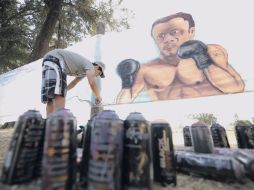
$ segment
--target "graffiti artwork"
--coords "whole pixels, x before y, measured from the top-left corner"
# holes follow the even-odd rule
[[[144,64],[139,64],[138,61],[129,59],[121,62],[118,66],[117,71],[122,81],[122,88],[117,97],[117,103],[129,103],[134,101],[139,95],[143,91],[147,93],[152,101],[199,97],[243,92],[245,87],[244,81],[234,68],[228,62],[228,55],[226,49],[217,44],[206,44],[198,40],[194,40],[195,32],[195,23],[191,14],[181,12],[158,19],[152,24],[151,31],[151,35],[160,52],[160,56]],[[119,69],[125,69],[120,72]]]

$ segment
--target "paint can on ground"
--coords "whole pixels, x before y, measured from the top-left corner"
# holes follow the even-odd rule
[[[12,137],[9,148],[6,154],[5,160],[3,166],[1,179],[3,183],[8,184],[22,183],[33,179],[36,175],[36,169],[40,167],[40,163],[38,158],[40,155],[40,144],[43,140],[44,130],[43,120],[41,115],[38,111],[34,110],[29,110],[21,115],[15,124],[15,130]]]
[[[176,165],[174,155],[174,151],[172,135],[172,131],[170,125],[165,121],[159,120],[161,121],[156,121],[152,122],[151,126],[152,146],[153,169],[153,178],[154,182],[158,183],[165,187],[169,185],[171,185],[175,186],[176,184]]]
[[[87,190],[97,190],[95,189],[104,190],[120,190],[122,186],[122,168],[123,146],[123,121],[119,119],[119,118],[115,112],[111,110],[101,110],[97,115],[92,123],[90,150],[88,168],[88,179]]]
[[[151,155],[149,137],[149,128],[150,126],[148,122],[141,113],[137,112],[133,112],[129,114],[124,122],[124,147],[123,170],[123,190],[136,190],[140,189],[145,190],[151,190],[151,175],[150,171],[151,163]]]
[[[209,128],[205,124],[201,122],[198,122],[191,125],[190,130],[192,142],[192,146],[193,146],[195,152],[198,153],[213,153],[213,147],[214,149],[212,138],[210,134]]]
[[[217,123],[213,123],[215,124],[212,124],[211,129],[210,127],[212,138],[213,138],[214,146],[217,147],[226,148],[230,148],[230,147],[227,136],[226,131],[224,127]]]
[[[76,119],[71,112],[67,109],[59,109],[49,115],[46,124],[46,130],[44,148],[43,156],[42,175],[42,190],[54,190],[56,189],[60,190],[70,190],[75,189],[76,177],[76,151],[77,145],[76,134],[76,130],[77,124]]]
[[[190,127],[189,126],[185,126],[183,129],[184,144],[185,147],[189,147],[192,146],[191,137],[190,131]]]

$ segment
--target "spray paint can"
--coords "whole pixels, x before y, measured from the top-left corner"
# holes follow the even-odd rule
[[[183,129],[184,144],[185,148],[186,147],[192,146],[191,137],[190,131],[190,127],[189,126],[185,126]]]
[[[246,124],[242,122],[238,122],[235,127],[235,131],[236,135],[238,148],[245,148],[254,149],[254,127],[251,125]]]
[[[92,118],[88,120],[86,127],[84,140],[82,146],[83,150],[82,155],[81,167],[80,172],[80,182],[81,186],[85,188],[87,187],[88,179],[88,169],[90,154],[91,135],[91,133],[93,124],[91,123],[94,121],[95,117],[98,114],[95,114]]]
[[[213,151],[213,143],[212,138],[210,134],[210,132],[208,128],[205,124],[201,122],[198,122],[191,125],[190,129],[192,141],[192,144],[195,152],[200,153],[212,153]]]
[[[243,163],[244,169],[245,167],[247,177],[249,177],[253,182],[254,180],[254,152],[250,153],[249,151],[248,151],[241,150],[237,151],[233,154],[234,158],[240,162],[242,165]]]
[[[216,157],[217,155],[222,156],[226,156],[232,158],[233,158],[241,164],[244,168],[244,172],[248,178],[249,177],[252,180],[254,180],[254,150],[252,149],[247,149],[229,148],[214,148],[214,151],[213,156]],[[182,151],[195,153],[192,147],[187,147],[183,148],[177,148],[176,152]]]
[[[123,190],[136,190],[140,189],[145,190],[150,190],[151,188],[150,162],[151,158],[150,146],[149,137],[149,132],[148,130],[149,124],[140,112],[133,112],[129,114],[124,122],[124,147],[123,170]]]
[[[247,149],[231,148],[219,148],[215,147],[213,152],[216,156],[216,154],[221,155],[232,156],[230,157],[234,156],[235,153],[241,151],[239,152],[244,152],[246,154],[251,155],[249,156],[254,157],[254,150],[252,149]],[[179,151],[194,152],[193,147],[177,147],[177,149],[175,150]]]
[[[212,124],[211,129],[210,127],[212,137],[214,144],[215,147],[227,148],[231,148],[230,147],[227,136],[226,132],[224,127],[217,123],[213,123],[215,124]]]
[[[38,152],[36,164],[35,169],[35,174],[34,172],[35,177],[41,177],[42,173],[42,165],[43,153],[44,145],[45,135],[46,123],[46,119],[42,119],[42,122],[40,126],[40,134],[37,130],[36,134],[38,135],[41,134],[41,137],[39,141],[38,142],[38,146],[37,148]]]
[[[15,130],[8,150],[6,154],[5,160],[3,166],[1,181],[6,184],[11,184],[20,183],[31,180],[35,177],[34,175],[37,164],[38,155],[40,154],[39,144],[43,137],[43,122],[41,114],[35,110],[29,110],[20,116],[15,124]]]
[[[84,141],[86,132],[85,126],[81,125],[80,125],[76,131],[77,141],[77,173],[79,173],[80,174],[79,176],[79,180],[81,176],[80,172],[81,173],[82,170],[81,169],[82,162],[83,150],[84,150],[82,146],[83,146]]]
[[[88,181],[87,190],[93,190],[97,189],[104,190],[116,190],[121,189],[122,185],[121,181],[122,177],[122,170],[123,136],[123,121],[119,119],[119,118],[115,112],[111,110],[103,110],[98,113],[95,119],[92,123],[91,137],[90,152],[90,156],[88,168]]]
[[[75,189],[76,175],[76,150],[77,146],[76,135],[76,128],[77,126],[76,119],[71,112],[67,109],[59,109],[49,115],[46,124],[46,131],[44,149],[43,155],[42,176],[42,189],[47,190],[59,189],[64,190],[70,190]]]
[[[246,135],[248,139],[249,148],[252,149],[254,149],[254,125],[250,125],[247,129],[246,131]]]
[[[77,134],[76,132],[77,138],[77,146],[78,148],[82,148],[82,145],[84,140],[85,130],[85,126],[81,125],[80,125],[77,130]]]
[[[174,155],[174,150],[173,146],[172,133],[170,125],[165,121],[156,121],[151,124],[152,145],[153,165],[153,171],[154,181],[162,185],[162,186],[166,186],[171,184],[176,185],[176,165]]]
[[[229,156],[214,154],[205,154],[192,152],[180,151],[175,151],[175,153],[177,164],[177,170],[185,173],[198,175],[207,178],[209,178],[221,181],[237,181],[241,182],[244,180],[245,176],[245,171],[243,165],[240,163],[235,159]]]

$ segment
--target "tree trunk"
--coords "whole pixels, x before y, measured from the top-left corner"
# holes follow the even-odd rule
[[[62,1],[64,0],[44,0],[45,3],[49,10],[48,11],[46,19],[42,26],[42,27],[37,37],[36,38],[34,46],[29,58],[29,62],[31,62],[41,58],[47,52],[49,47],[49,43],[51,39],[55,29],[57,21],[59,18],[60,13],[62,8]]]

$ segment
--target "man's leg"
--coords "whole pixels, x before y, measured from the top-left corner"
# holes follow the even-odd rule
[[[55,95],[55,99],[54,97],[53,102],[54,111],[55,111],[60,108],[64,108],[65,106],[65,97],[64,97],[60,95]]]
[[[48,115],[54,111],[53,102],[54,101],[48,101],[46,105],[46,112],[48,118]]]
[[[41,98],[44,100],[44,103],[46,99],[47,103],[46,107],[47,117],[51,113],[55,111],[60,108],[64,108],[65,107],[65,103],[66,87],[67,86],[66,81],[66,74],[62,72],[60,66],[52,62],[48,61],[46,62],[45,63],[45,70],[44,74],[45,82],[42,84],[46,85],[42,88],[42,95],[45,95]]]

